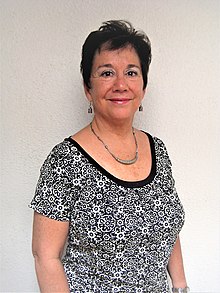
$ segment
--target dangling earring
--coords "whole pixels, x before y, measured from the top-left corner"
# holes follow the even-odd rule
[[[142,104],[140,104],[139,109],[140,113],[141,112],[143,111],[143,107]]]
[[[93,111],[92,107],[92,103],[91,100],[88,108],[88,112],[90,115]]]

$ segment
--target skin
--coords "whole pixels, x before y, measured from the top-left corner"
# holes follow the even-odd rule
[[[122,159],[131,159],[134,157],[136,148],[132,131],[132,127],[134,115],[140,105],[145,93],[143,89],[143,81],[140,62],[138,56],[133,48],[128,47],[113,51],[103,50],[96,53],[94,58],[90,83],[92,88],[88,89],[85,85],[85,93],[88,99],[93,104],[94,112],[93,127],[95,131],[109,147],[113,153]],[[151,155],[149,142],[147,136],[139,130],[135,130],[138,143],[138,151],[139,159],[135,164],[127,166],[117,163],[93,134],[88,126],[73,136],[73,137],[94,159],[108,171],[115,176],[123,180],[132,181],[145,179],[149,174],[151,167]]]
[[[92,102],[95,114],[94,120],[98,123],[105,125],[114,129],[121,127],[127,128],[132,126],[134,115],[140,105],[145,93],[143,89],[143,81],[141,71],[141,65],[138,56],[133,48],[129,47],[113,51],[103,50],[99,53],[98,51],[94,58],[91,77],[91,89],[85,88],[85,92],[88,100]]]
[[[173,287],[178,288],[184,288],[187,286],[186,277],[185,277],[183,261],[181,249],[180,238],[178,237],[173,249],[168,265],[168,271],[171,278]]]
[[[36,212],[34,214],[33,231],[32,250],[35,261],[35,267],[39,285],[40,289],[40,292],[44,293],[51,292],[62,292],[69,293],[69,287],[67,281],[61,261],[61,258],[67,236],[69,227],[69,222],[60,222],[46,217]]]
[[[134,49],[128,46],[128,47],[113,51],[109,51],[104,48],[94,56],[91,78],[91,88],[84,87],[87,98],[92,103],[94,110],[93,128],[96,132],[110,148],[113,153],[122,159],[130,159],[134,157],[135,151],[135,144],[132,130],[133,118],[144,96],[143,83],[140,67],[140,61]],[[36,271],[41,292],[69,292],[67,281],[65,275],[61,261],[61,257],[68,234],[69,223],[52,220],[35,212],[34,216],[33,233],[33,253],[35,260]],[[91,131],[90,126],[87,126],[71,137],[76,141],[102,166],[110,173],[116,177],[128,181],[136,181],[145,179],[150,174],[152,158],[149,141],[146,135],[142,132],[136,129],[135,131],[138,144],[138,161],[134,164],[125,166],[115,161]],[[178,287],[185,287],[186,283],[183,266],[180,242],[178,238],[169,261],[168,269],[172,280],[173,286]]]

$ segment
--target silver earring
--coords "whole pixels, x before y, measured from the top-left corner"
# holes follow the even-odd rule
[[[139,109],[140,113],[141,112],[143,111],[143,107],[142,104],[140,104]]]
[[[92,107],[92,103],[91,100],[88,108],[88,112],[90,115],[93,111]]]

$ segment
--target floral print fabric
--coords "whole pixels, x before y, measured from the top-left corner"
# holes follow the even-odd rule
[[[50,218],[60,221],[69,221],[70,226],[67,249],[63,260],[63,264],[71,292],[127,292],[166,293],[170,292],[167,279],[167,264],[175,242],[184,222],[184,211],[175,189],[171,168],[171,163],[164,143],[159,139],[146,134],[150,139],[152,158],[152,166],[151,173],[145,180],[134,182],[120,180],[109,173],[104,169],[85,152],[83,148],[70,138],[55,146],[43,164],[35,195],[30,205],[34,210]]]

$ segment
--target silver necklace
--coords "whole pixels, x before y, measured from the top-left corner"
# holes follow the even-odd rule
[[[117,162],[118,162],[125,165],[129,165],[133,164],[137,161],[138,157],[138,146],[136,137],[135,132],[133,126],[132,128],[132,132],[134,137],[136,148],[135,157],[133,159],[129,160],[124,160],[117,157],[110,151],[108,147],[101,138],[97,135],[92,126],[92,122],[91,121],[90,126],[91,130],[93,133],[97,138],[103,145],[105,148]]]

